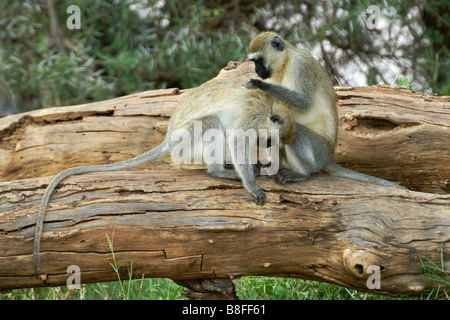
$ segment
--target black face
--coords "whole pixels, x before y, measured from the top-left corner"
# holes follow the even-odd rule
[[[266,79],[270,77],[271,73],[269,69],[264,66],[263,59],[262,57],[259,57],[255,59],[251,59],[251,61],[254,61],[255,65],[255,71],[259,77],[263,78],[261,79]]]
[[[275,123],[279,123],[278,124],[282,125],[284,124],[284,120],[282,116],[280,115],[272,115],[270,118],[271,121]]]
[[[284,50],[284,43],[280,37],[276,36],[271,40],[271,46],[278,51],[280,51],[280,52]]]

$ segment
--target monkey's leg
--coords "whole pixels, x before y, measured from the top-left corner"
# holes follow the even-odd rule
[[[234,169],[229,169],[225,168],[223,164],[217,164],[215,163],[213,164],[208,165],[207,172],[212,176],[219,178],[221,178],[239,180],[241,179]]]
[[[262,164],[258,159],[258,161],[254,166],[253,164],[253,169],[255,176],[256,176],[260,175],[261,169],[266,167],[270,167],[271,165],[270,163],[266,164]],[[234,171],[234,166],[235,165],[226,163],[225,165],[224,163],[224,169],[227,170],[227,169],[230,170]],[[237,178],[235,178],[240,180],[240,178],[236,173]]]
[[[368,183],[385,186],[394,186],[398,188],[405,188],[392,182],[360,173],[341,167],[334,163],[333,157],[333,153],[323,139],[309,129],[296,123],[296,134],[293,142],[289,145],[285,146],[285,152],[286,164],[283,166],[291,170],[283,170],[278,173],[275,180],[280,183],[284,183],[290,181],[302,181],[307,179],[310,175],[323,169],[331,175]]]
[[[237,173],[233,164],[226,164],[226,141],[224,135],[218,135],[207,145],[205,142],[203,152],[203,156],[205,156],[205,152],[208,153],[211,158],[217,160],[212,163],[207,163],[207,171],[211,176],[219,178],[232,179],[237,180],[241,180],[241,178]],[[211,129],[216,130],[216,132],[223,132],[223,128],[220,121],[217,117],[211,116],[200,119],[204,133]],[[212,142],[214,148],[210,148]]]
[[[287,182],[295,182],[304,181],[308,179],[309,177],[308,175],[302,174],[289,169],[283,169],[279,171],[275,177],[275,181],[278,183],[283,184]]]
[[[235,170],[241,179],[242,182],[247,191],[252,194],[255,199],[257,205],[264,205],[266,200],[266,196],[263,190],[256,184],[255,177],[254,166],[251,162],[250,155],[249,144],[245,144],[246,146],[244,150],[239,150],[238,147],[239,143],[235,143],[236,139],[235,135],[230,137],[227,137],[230,148],[231,156]]]
[[[333,162],[331,154],[324,140],[319,136],[309,129],[301,125],[296,123],[296,131],[294,141],[290,144],[285,146],[283,158],[285,159],[282,164],[285,169],[279,171],[275,178],[276,182],[283,184],[290,181],[294,182],[299,181],[303,181],[309,178],[311,174],[315,173],[323,168],[327,165]]]

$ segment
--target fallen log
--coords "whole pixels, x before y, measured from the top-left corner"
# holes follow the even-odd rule
[[[118,276],[112,266],[119,267],[120,278],[163,277],[181,281],[206,278],[229,279],[250,275],[293,277],[323,281],[381,294],[404,294],[417,295],[426,289],[442,283],[431,284],[425,275],[421,261],[433,261],[440,265],[442,260],[446,271],[450,269],[450,196],[406,191],[395,188],[386,188],[318,174],[306,182],[280,185],[265,177],[258,178],[258,184],[267,192],[268,202],[264,207],[257,206],[238,181],[211,178],[202,170],[153,170],[143,171],[90,174],[71,177],[62,182],[55,192],[48,209],[41,247],[41,276],[37,280],[34,276],[32,253],[34,226],[41,197],[51,177],[0,183],[0,289],[65,285],[72,274],[67,270],[70,265],[80,269],[80,281],[84,283],[117,280]],[[378,267],[380,289],[374,289],[367,280],[373,273],[373,266]]]
[[[308,181],[281,186],[266,178],[258,178],[258,182],[268,195],[268,204],[258,208],[239,182],[212,178],[196,170],[176,170],[169,159],[137,168],[134,172],[95,174],[72,177],[61,183],[52,197],[46,219],[41,247],[41,278],[33,277],[32,244],[36,214],[44,190],[53,175],[66,168],[80,165],[110,163],[128,159],[158,145],[163,139],[169,119],[184,91],[173,89],[149,91],[97,103],[39,110],[0,118],[0,182],[0,228],[0,289],[56,285],[65,285],[69,276],[66,269],[73,264],[79,268],[82,282],[86,283],[118,279],[111,265],[120,266],[120,278],[137,277],[168,277],[193,288],[203,288],[198,279],[218,279],[230,298],[235,293],[225,280],[248,275],[269,275],[319,280],[373,292],[368,285],[372,265],[378,268],[381,287],[375,293],[417,295],[426,288],[437,287],[442,283],[428,283],[421,261],[433,261],[448,271],[450,238],[449,187],[449,97],[436,97],[387,86],[355,88],[336,88],[340,122],[336,161],[352,169],[400,183],[410,189],[438,193],[432,194],[378,187],[318,174]],[[255,76],[248,62],[218,74],[242,83]]]
[[[168,89],[142,92],[111,100],[75,106],[43,109],[0,118],[0,182],[53,175],[67,168],[75,166],[118,162],[140,154],[161,143],[164,137],[169,119],[184,93],[177,89]],[[450,151],[450,97],[440,97],[387,86],[382,87],[336,88],[340,122],[335,160],[344,167],[389,180],[398,182],[410,189],[423,192],[448,193],[450,189]],[[255,75],[252,62],[231,65],[220,72],[219,77],[226,77],[242,84]],[[151,164],[136,169],[176,169],[169,160]]]

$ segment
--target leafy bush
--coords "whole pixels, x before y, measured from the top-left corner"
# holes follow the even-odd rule
[[[428,1],[424,3],[405,3],[398,0],[388,0],[379,5],[381,26],[374,30],[367,29],[369,0],[357,2],[346,0],[338,2],[306,0],[299,5],[295,0],[282,2],[261,0],[233,2],[226,1],[126,0],[105,1],[101,0],[71,0],[51,1],[57,16],[55,34],[47,1],[31,0],[11,0],[0,2],[1,72],[15,93],[19,108],[23,111],[44,107],[77,104],[107,99],[149,89],[172,87],[186,88],[196,86],[213,77],[231,60],[242,60],[246,57],[248,42],[258,33],[267,29],[279,32],[290,41],[313,51],[325,67],[335,84],[356,85],[391,83],[401,76],[414,82],[417,90],[432,91],[442,94],[450,95],[449,9],[448,1]],[[79,5],[81,12],[81,29],[69,30],[65,24],[70,15],[66,12],[68,5]]]

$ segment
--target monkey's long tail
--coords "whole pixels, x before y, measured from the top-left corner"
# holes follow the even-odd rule
[[[324,168],[327,173],[333,176],[341,177],[350,179],[363,182],[384,186],[390,186],[398,188],[405,189],[406,191],[406,188],[396,183],[386,180],[378,178],[347,169],[340,166],[335,163],[333,163]]]
[[[163,143],[152,149],[134,158],[117,163],[101,165],[83,166],[66,169],[55,176],[47,187],[44,193],[40,206],[37,218],[35,233],[33,252],[33,255],[35,267],[35,277],[38,277],[40,270],[40,258],[39,254],[42,230],[45,213],[50,196],[55,188],[61,181],[70,176],[84,173],[117,171],[130,169],[149,162],[160,160],[169,154],[168,142],[164,141]]]

